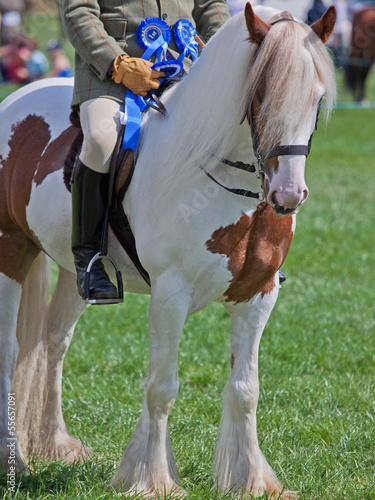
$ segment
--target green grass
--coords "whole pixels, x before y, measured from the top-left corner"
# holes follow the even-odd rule
[[[314,138],[306,174],[311,196],[298,215],[296,235],[283,270],[288,277],[263,336],[259,360],[260,394],[258,409],[258,432],[261,449],[286,488],[300,491],[300,499],[331,499],[370,500],[375,499],[375,402],[374,391],[375,357],[374,270],[375,266],[374,237],[375,150],[374,133],[375,110],[336,110],[327,129],[321,124]],[[106,489],[140,414],[148,359],[147,317],[149,297],[127,294],[124,305],[92,308],[81,317],[65,363],[63,386],[63,410],[69,432],[95,449],[94,459],[82,465],[32,460],[33,473],[19,480],[17,494],[12,496],[6,492],[6,480],[2,478],[0,485],[5,498],[32,499],[103,499],[126,498]],[[217,499],[213,489],[211,469],[216,436],[222,405],[222,392],[229,373],[229,319],[221,306],[214,304],[186,321],[179,358],[180,394],[170,418],[171,439],[183,486],[192,500]],[[375,82],[372,74],[370,85],[371,99],[375,100]]]
[[[374,370],[375,364],[374,268],[375,264],[373,228],[375,224],[373,197],[375,190],[375,147],[372,139],[375,112],[371,110],[336,110],[326,132],[322,125],[315,137],[306,175],[311,197],[299,214],[295,239],[283,269],[288,277],[262,339],[260,353],[260,396],[258,408],[258,432],[262,450],[285,486],[299,491],[301,499],[375,499],[375,426]],[[33,461],[35,472],[20,481],[17,498],[106,498],[117,498],[117,494],[106,489],[140,413],[148,358],[147,323],[148,297],[128,294],[124,305],[92,308],[79,321],[74,339],[66,359],[63,389],[65,419],[70,432],[95,449],[95,458],[82,466]],[[222,307],[215,304],[187,320],[180,351],[180,394],[170,418],[171,438],[183,485],[189,492],[189,499],[214,499],[211,470],[216,435],[222,404],[222,391],[229,373],[229,321]]]

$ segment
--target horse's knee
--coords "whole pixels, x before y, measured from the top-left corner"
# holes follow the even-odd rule
[[[253,382],[246,380],[232,379],[229,383],[228,389],[231,400],[231,404],[234,409],[242,414],[255,413],[259,396],[259,388],[257,380]]]
[[[156,380],[150,381],[147,385],[147,406],[150,412],[152,412],[158,409],[162,411],[163,413],[168,414],[172,407],[178,395],[179,383],[177,379],[162,383],[157,383]]]
[[[55,355],[53,356],[62,359],[67,351],[69,347],[72,337],[73,332],[53,328],[49,328],[47,333],[49,353]]]

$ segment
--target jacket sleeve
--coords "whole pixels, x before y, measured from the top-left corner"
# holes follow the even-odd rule
[[[117,55],[124,54],[124,50],[120,46],[114,38],[108,35],[100,18],[100,8],[97,0],[59,0],[60,10],[63,28],[67,37],[81,58],[93,71],[101,80],[105,80],[108,76],[108,71],[112,62]]]
[[[229,9],[226,0],[195,0],[195,7],[193,12],[193,16],[196,23],[197,31],[204,40],[208,41],[216,32],[230,17]]]

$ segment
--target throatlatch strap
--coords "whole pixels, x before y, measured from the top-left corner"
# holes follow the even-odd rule
[[[257,193],[250,191],[242,189],[230,188],[224,185],[218,181],[209,173],[202,167],[200,167],[203,172],[214,182],[221,187],[230,192],[237,195],[243,196],[260,200],[261,198],[260,193],[257,192]],[[225,161],[221,160],[223,163],[227,163],[231,166],[236,166],[235,164],[231,165],[229,164],[235,162],[229,162],[229,160]],[[242,169],[244,170],[251,171],[247,169],[246,169]],[[242,167],[238,167],[236,168],[240,168]],[[244,165],[246,164],[241,164]]]

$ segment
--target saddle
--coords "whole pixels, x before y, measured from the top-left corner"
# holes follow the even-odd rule
[[[125,126],[122,124],[111,161],[109,175],[108,218],[108,222],[117,239],[145,281],[150,286],[150,279],[148,273],[143,267],[140,261],[137,253],[135,239],[127,217],[124,211],[122,203],[132,178],[135,166],[134,159],[134,154],[131,149],[123,150],[122,145]],[[74,162],[82,147],[83,137],[78,110],[74,109],[70,116],[70,120],[73,126],[79,128],[78,132],[64,163],[64,183],[70,193],[70,180]],[[104,239],[108,236],[104,234]]]

